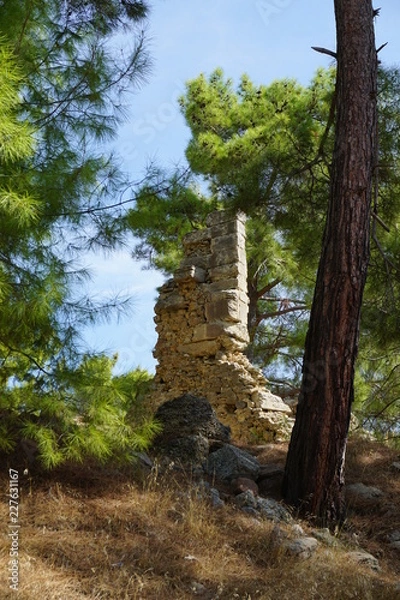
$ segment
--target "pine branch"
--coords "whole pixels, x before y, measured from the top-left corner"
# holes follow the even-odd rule
[[[307,309],[307,305],[301,305],[303,306],[298,306],[290,307],[285,309],[279,310],[272,312],[263,313],[259,315],[260,322],[266,319],[278,317],[286,314],[298,311],[303,311]]]
[[[328,55],[336,59],[337,59],[337,53],[328,49],[320,47],[312,47],[313,50],[320,53]]]
[[[259,290],[257,290],[257,298],[262,300],[264,295],[282,282],[282,278],[277,278]]]

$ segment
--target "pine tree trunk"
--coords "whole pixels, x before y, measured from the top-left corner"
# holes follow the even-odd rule
[[[321,255],[304,356],[302,384],[296,420],[289,448],[282,491],[287,502],[298,507],[302,513],[316,516],[321,523],[332,524],[344,518],[344,463],[353,394],[354,368],[358,347],[360,311],[369,258],[369,232],[373,174],[376,160],[376,85],[377,61],[371,0],[335,0],[335,8],[337,39],[337,106],[336,131],[330,199]]]

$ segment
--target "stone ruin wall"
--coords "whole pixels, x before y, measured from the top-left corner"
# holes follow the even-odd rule
[[[240,214],[233,218],[223,211],[210,213],[205,228],[188,233],[183,240],[185,256],[174,276],[161,287],[158,301],[155,307],[155,319],[158,338],[154,353],[158,361],[152,398],[157,405],[188,392],[196,395],[205,396],[213,406],[220,420],[231,427],[233,437],[245,441],[279,441],[289,436],[293,423],[292,411],[281,399],[267,391],[267,382],[260,370],[254,367],[243,353],[249,341],[247,322],[248,315],[247,270],[245,247],[245,216]]]

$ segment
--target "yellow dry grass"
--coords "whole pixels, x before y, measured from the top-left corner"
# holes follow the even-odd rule
[[[309,600],[313,599],[344,600],[353,598],[365,600],[399,600],[400,594],[400,558],[387,542],[387,532],[400,527],[400,477],[389,468],[397,456],[393,451],[369,442],[352,443],[349,461],[349,479],[379,486],[385,493],[385,500],[376,507],[350,507],[349,519],[339,537],[339,545],[333,548],[321,544],[312,558],[304,561],[284,555],[274,544],[274,524],[257,520],[240,512],[232,505],[216,510],[199,498],[187,478],[169,475],[164,478],[153,474],[145,479],[121,471],[91,467],[65,468],[48,475],[19,476],[19,588],[17,592],[8,588],[10,539],[8,535],[9,511],[8,501],[9,483],[7,468],[1,476],[0,533],[0,599],[31,600],[183,600],[195,598],[202,600]],[[376,572],[349,562],[346,552],[357,548],[357,544],[377,555],[382,571]]]

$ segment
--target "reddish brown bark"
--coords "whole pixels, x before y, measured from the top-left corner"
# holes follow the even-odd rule
[[[376,159],[376,83],[377,61],[371,0],[335,0],[335,8],[337,39],[337,109],[335,143],[330,199],[321,255],[304,356],[303,377],[296,420],[289,448],[283,486],[284,497],[289,503],[327,523],[342,521],[344,514],[344,501],[343,496],[345,455],[353,392],[354,368],[358,347],[360,311],[369,257],[369,231],[373,173]]]

